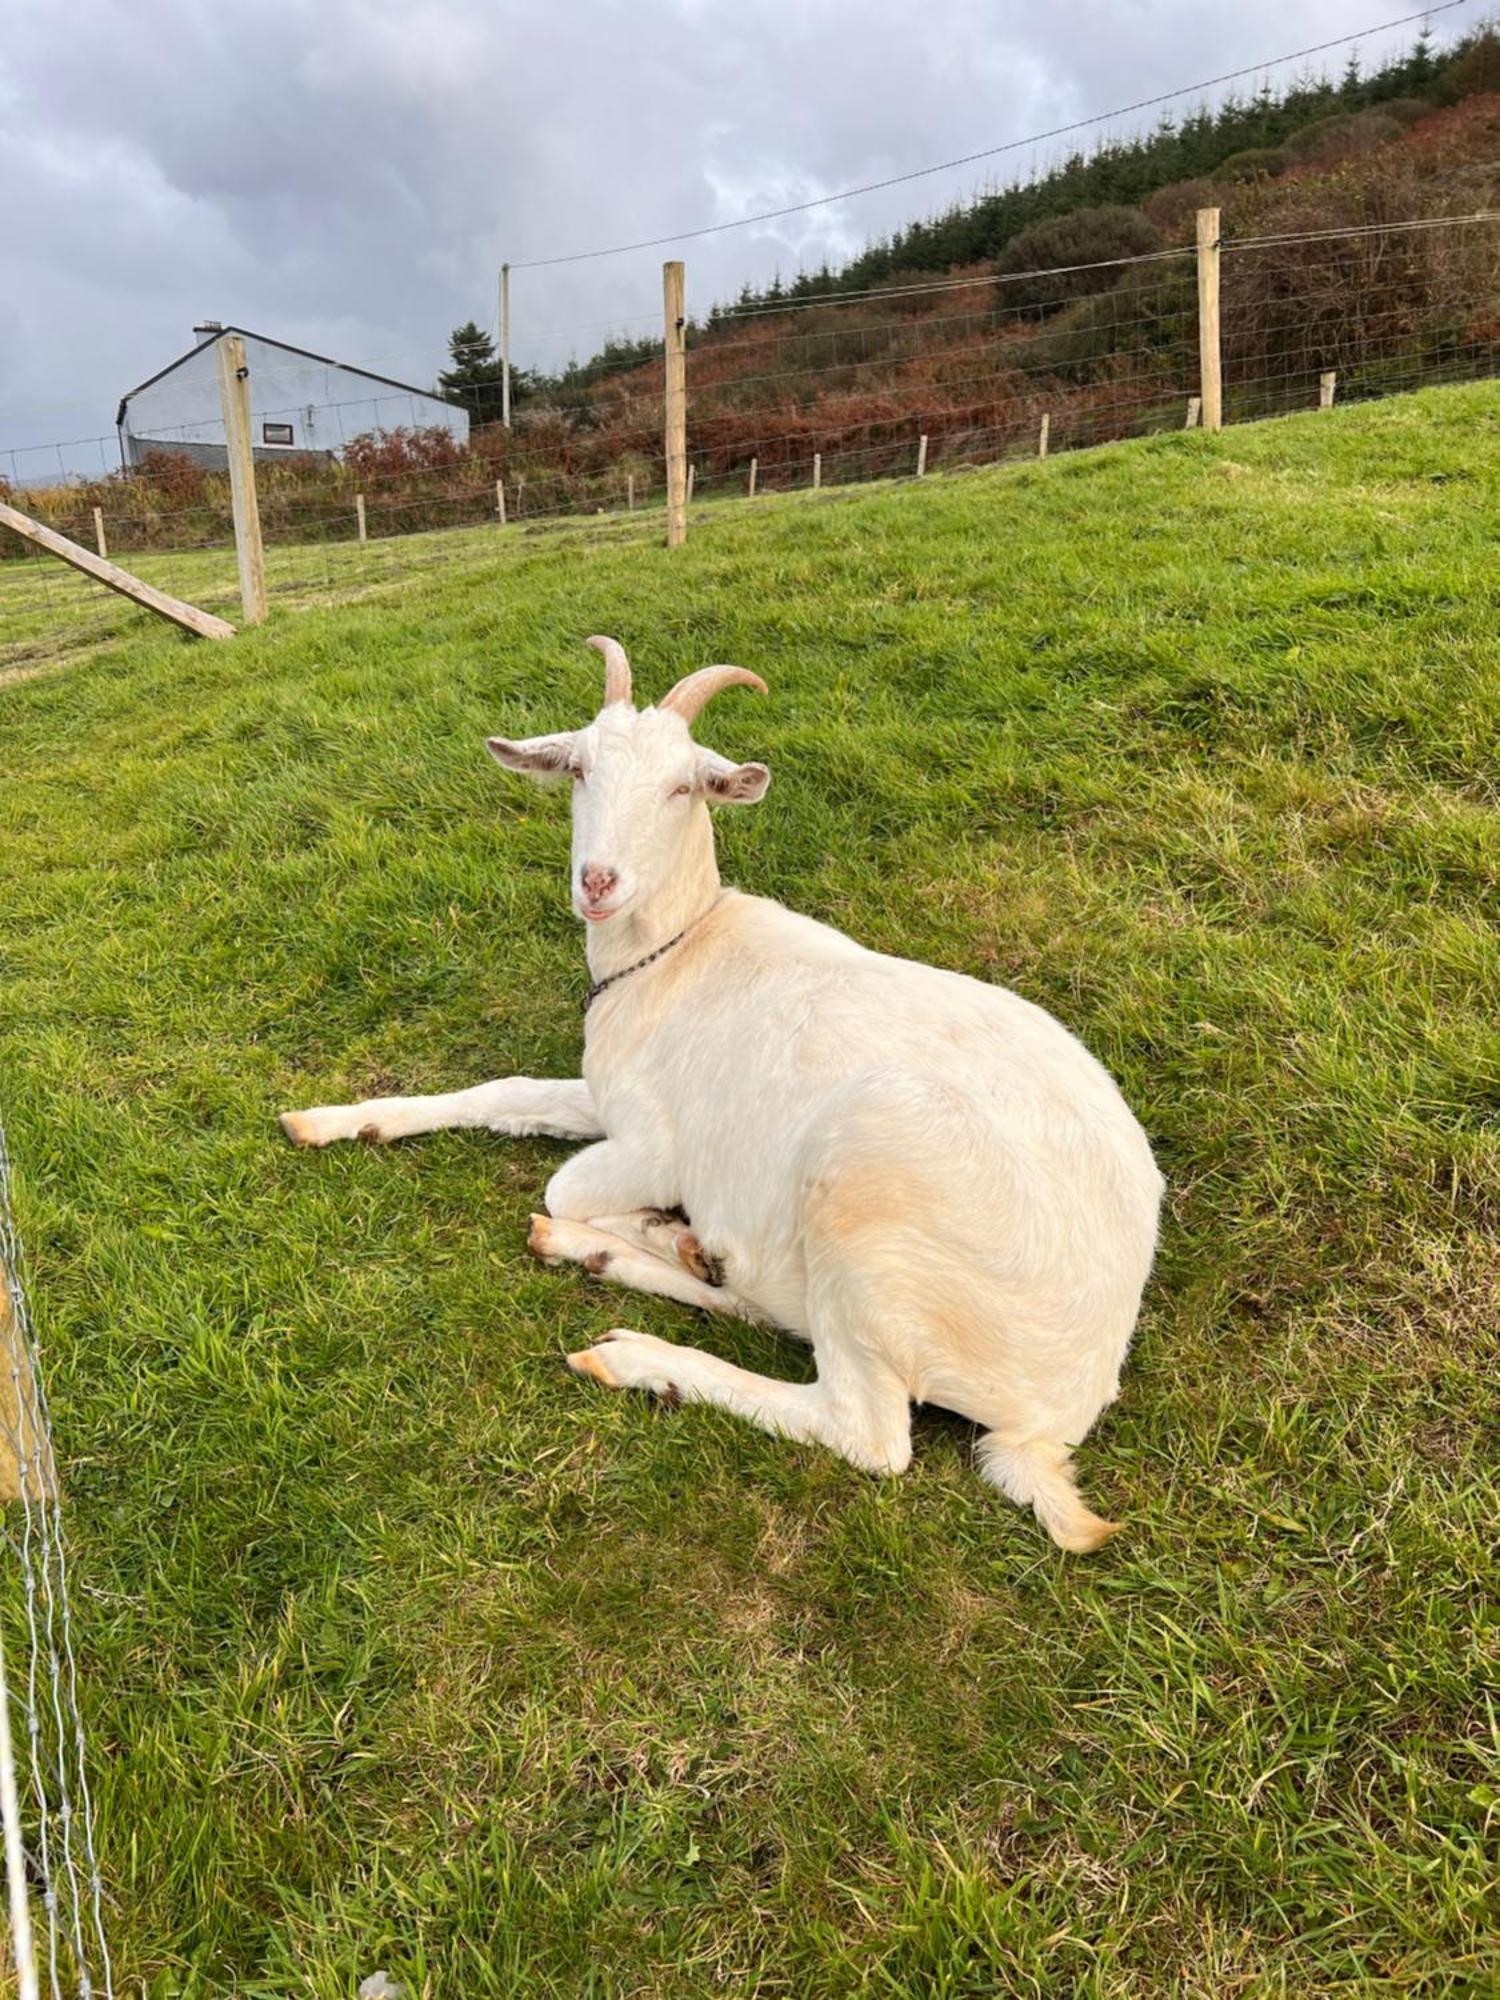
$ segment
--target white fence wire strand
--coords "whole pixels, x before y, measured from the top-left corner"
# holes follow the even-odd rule
[[[23,1591],[27,1657],[24,1681],[13,1690],[26,1709],[21,1756],[29,1799],[23,1804],[0,1770],[6,1857],[22,1868],[22,1880],[10,1878],[11,1909],[39,1900],[43,1919],[33,1925],[12,1916],[12,1939],[22,1997],[39,1992],[38,1956],[52,2000],[74,1993],[82,2000],[114,2000],[113,1972],[104,1927],[102,1881],[97,1855],[69,1592],[68,1565],[47,1402],[25,1293],[23,1256],[13,1211],[11,1161],[0,1115],[0,1349],[11,1387],[2,1430],[14,1461],[16,1494],[7,1511],[4,1538]],[[10,1691],[0,1689],[4,1729],[9,1730]]]

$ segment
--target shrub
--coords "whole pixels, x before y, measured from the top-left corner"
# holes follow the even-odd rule
[[[998,287],[1001,307],[1030,307],[1046,311],[1107,290],[1120,278],[1127,260],[1159,249],[1164,241],[1161,229],[1140,209],[1118,206],[1081,209],[1022,231],[1003,251],[995,266],[997,275],[1038,273],[1030,284],[1023,277]]]
[[[443,470],[459,465],[465,453],[447,427],[436,425],[424,427],[405,427],[363,433],[348,441],[344,451],[344,463],[357,481],[373,481],[403,474]]]
[[[1233,182],[1251,181],[1274,178],[1285,172],[1292,163],[1287,151],[1277,148],[1249,148],[1231,155],[1222,162],[1217,170],[1219,177]]]
[[[1433,102],[1418,98],[1399,98],[1383,101],[1378,108],[1383,115],[1394,120],[1404,128],[1430,115],[1434,108]]]
[[[1405,126],[1382,109],[1332,116],[1312,123],[1291,134],[1283,143],[1283,151],[1297,164],[1325,164],[1357,156],[1402,136]]]
[[[1173,240],[1192,232],[1184,229],[1199,208],[1215,205],[1216,197],[1215,184],[1207,179],[1198,178],[1169,184],[1148,196],[1141,205],[1146,216],[1165,236]]]

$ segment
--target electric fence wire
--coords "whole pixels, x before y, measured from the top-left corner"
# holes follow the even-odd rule
[[[26,1727],[24,1759],[28,1766],[34,1845],[26,1860],[26,1872],[38,1881],[45,1920],[45,1966],[51,2000],[72,1991],[82,2000],[114,2000],[113,1972],[103,1921],[103,1887],[96,1846],[93,1801],[89,1787],[66,1550],[49,1411],[25,1290],[23,1252],[14,1216],[11,1161],[4,1123],[0,1115],[0,1296],[10,1381],[10,1408],[4,1427],[15,1458],[21,1522],[19,1536],[8,1521],[4,1534],[24,1590],[27,1661],[24,1688]],[[25,1845],[25,1825],[8,1817],[19,1802],[0,1788],[0,1803],[5,1809],[7,1854]],[[26,1925],[13,1923],[13,1941],[19,1962]],[[28,1972],[17,1964],[24,1996]],[[12,1909],[18,1889],[11,1881]]]

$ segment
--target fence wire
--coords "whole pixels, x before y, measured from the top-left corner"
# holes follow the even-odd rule
[[[1132,256],[1025,271],[973,271],[728,309],[689,335],[687,457],[693,506],[789,491],[913,477],[1183,428],[1201,401],[1196,251],[1184,244]],[[512,426],[476,422],[466,442],[443,426],[424,425],[411,395],[343,397],[331,365],[325,402],[291,402],[296,361],[251,364],[256,420],[300,411],[329,449],[256,458],[256,485],[273,595],[354,590],[390,568],[396,544],[421,534],[462,529],[517,534],[601,515],[644,526],[667,505],[662,345],[637,341],[514,405]],[[1477,208],[1225,238],[1221,248],[1223,415],[1231,423],[1493,375],[1500,369],[1500,212]],[[194,460],[193,449],[223,443],[222,417],[206,404],[153,441],[147,462],[128,471],[28,485],[28,468],[111,460],[113,437],[0,456],[21,503],[74,540],[143,567],[146,579],[234,618],[233,525],[227,473]],[[0,673],[45,649],[60,626],[74,645],[132,615],[47,561],[20,563],[12,539],[0,532]],[[215,563],[171,570],[170,557],[214,551]],[[1483,199],[1497,170],[1479,166],[1467,184]]]
[[[19,1735],[20,1826],[5,1831],[24,1853],[24,1898],[41,1906],[30,1918],[37,1977],[53,2000],[69,1995],[114,2000],[113,1974],[104,1925],[103,1884],[97,1855],[69,1587],[68,1562],[48,1407],[25,1290],[22,1248],[14,1217],[11,1160],[0,1114],[0,1353],[9,1381],[0,1434],[14,1461],[14,1487],[5,1515],[4,1538],[24,1606],[16,1619],[24,1644],[25,1672],[10,1677],[10,1699],[24,1708],[25,1732]],[[22,1988],[31,1968],[17,1965]],[[25,1940],[12,1936],[19,1957]]]

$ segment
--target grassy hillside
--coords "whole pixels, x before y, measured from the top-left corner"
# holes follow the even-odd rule
[[[1493,1428],[1500,1206],[1496,596],[1500,405],[1473,387],[1209,437],[1193,434],[898,490],[717,515],[675,556],[638,536],[456,537],[399,590],[277,616],[230,647],[194,646],[138,624],[79,663],[2,687],[0,1067],[74,1535],[77,1621],[120,1991],[343,2000],[375,1965],[427,1996],[830,1996],[1479,1994],[1497,1977],[1485,1829],[1500,1799],[1479,1685],[1497,1503]],[[1094,1560],[1064,1559],[974,1476],[966,1426],[923,1412],[910,1474],[886,1483],[717,1415],[587,1390],[559,1357],[622,1320],[791,1376],[807,1359],[772,1333],[716,1324],[530,1262],[524,1226],[559,1150],[466,1134],[310,1156],[283,1147],[275,1110],[344,1095],[576,1069],[584,968],[564,892],[565,808],[493,770],[479,739],[571,724],[597,700],[593,630],[619,633],[647,690],[710,658],[755,666],[772,695],[719,703],[709,740],[776,772],[766,805],[723,820],[726,873],[887,947],[1015,985],[1077,1029],[1124,1083],[1172,1185],[1162,1253],[1121,1402],[1080,1456],[1085,1490],[1129,1529]]]

